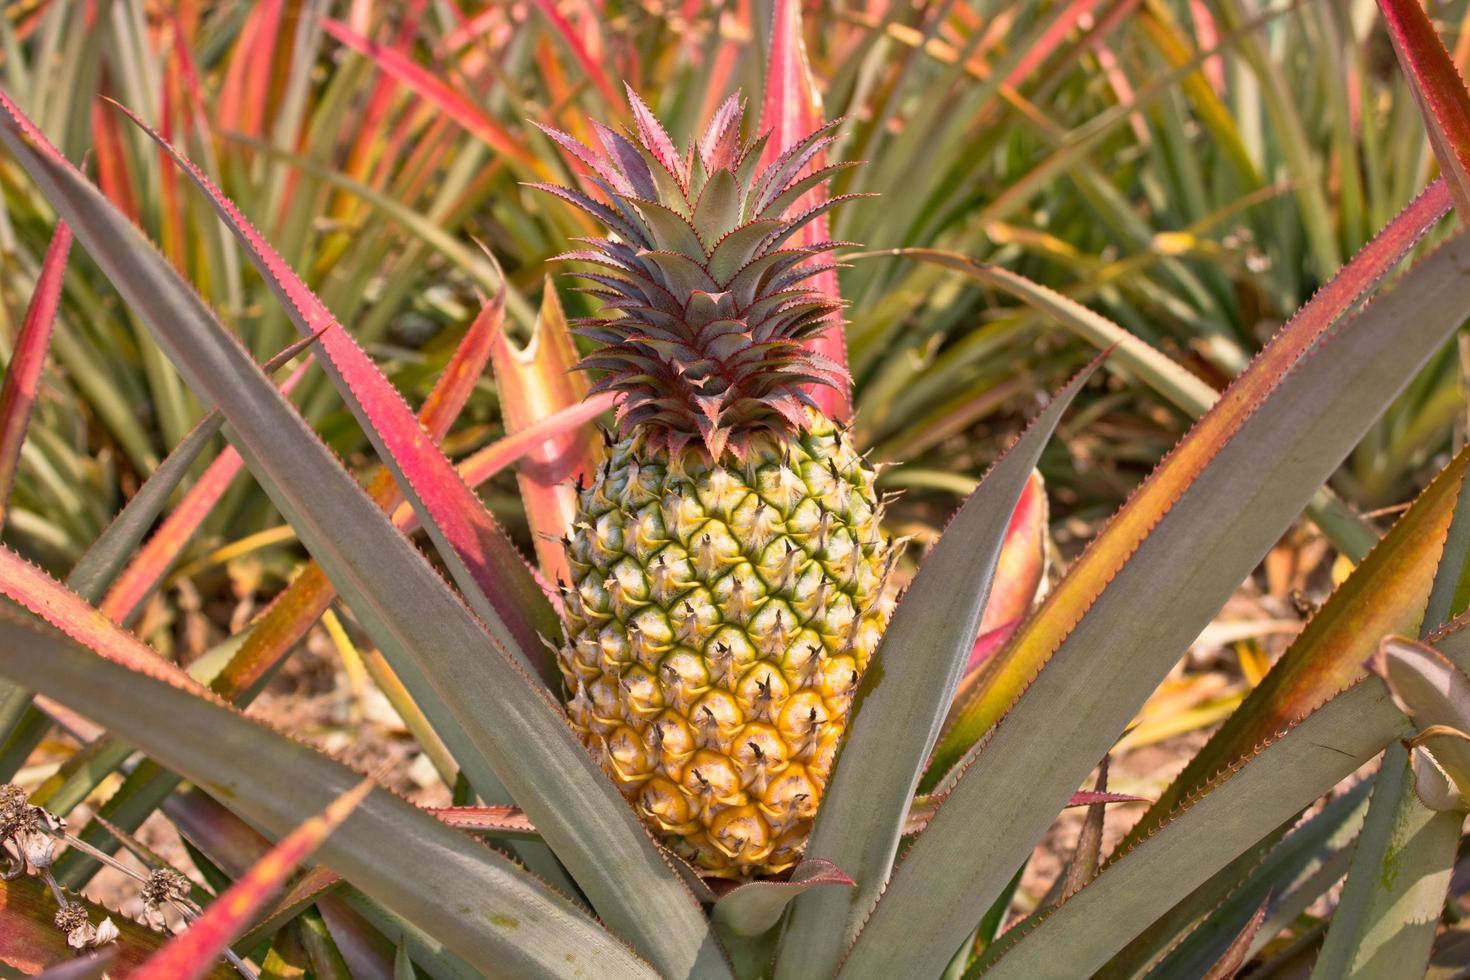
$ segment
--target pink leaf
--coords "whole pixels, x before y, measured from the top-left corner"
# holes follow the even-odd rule
[[[1147,797],[1103,791],[1091,790],[1075,792],[1066,805],[1067,808],[1090,806],[1099,804],[1141,802],[1151,802]]]
[[[760,130],[771,134],[763,155],[763,164],[768,164],[824,123],[820,99],[813,84],[801,32],[800,0],[776,0],[769,45]],[[825,415],[843,422],[852,416],[850,380],[843,379],[838,386],[812,385],[807,390]],[[847,361],[844,323],[839,316],[821,335],[807,343],[808,348],[827,357],[847,370]],[[808,245],[828,239],[826,216],[818,216],[794,235],[790,245]],[[812,286],[825,296],[841,301],[836,271],[828,268],[812,279]],[[795,213],[825,201],[826,189],[821,184],[805,194],[792,208]],[[810,166],[823,167],[821,155]]]
[[[578,64],[590,80],[597,86],[609,103],[616,104],[617,98],[615,89],[572,25],[550,0],[534,0],[536,7],[550,22],[571,51]]]
[[[372,780],[364,780],[358,787],[342,795],[323,811],[287,835],[211,904],[202,916],[131,975],[135,980],[195,980],[206,975],[231,942],[242,934],[300,864],[343,822],[374,787]]]
[[[981,636],[1023,616],[1030,610],[1044,583],[1046,566],[1047,507],[1044,485],[1039,472],[1033,472],[1017,503],[1008,526],[995,573],[995,579],[980,627]]]
[[[322,25],[325,31],[337,40],[374,61],[380,69],[396,78],[413,92],[504,156],[526,169],[539,170],[539,165],[519,141],[485,111],[401,52],[361,36],[339,21],[323,18]]]
[[[1420,0],[1379,0],[1379,5],[1397,56],[1408,77],[1441,169],[1453,195],[1462,223],[1470,221],[1470,95]]]
[[[585,374],[573,370],[579,358],[556,292],[548,278],[533,335],[525,347],[516,348],[502,330],[495,335],[492,356],[506,430],[511,436],[567,407],[579,404],[586,398],[589,385]],[[571,581],[560,538],[568,532],[577,506],[576,482],[593,477],[602,454],[600,438],[590,427],[582,426],[546,441],[529,451],[519,467],[518,480],[543,575],[550,581]]]
[[[429,808],[428,812],[449,826],[468,831],[494,832],[532,836],[537,832],[530,821],[517,806],[469,806],[438,808]]]
[[[119,107],[159,144],[205,194],[271,286],[303,335],[319,334],[317,356],[361,421],[364,429],[422,515],[441,552],[474,605],[517,658],[549,682],[554,679],[555,669],[541,653],[541,637],[559,636],[560,626],[553,608],[510,539],[440,451],[402,397],[352,337],[272,247],[202,171],[126,108]]]
[[[214,699],[208,690],[173,663],[165,660],[131,633],[121,628],[78,596],[9,549],[0,546],[0,594],[23,607],[84,647],[113,662],[196,694]]]
[[[4,524],[21,452],[33,410],[59,304],[66,265],[73,234],[63,221],[57,225],[48,249],[0,390],[0,527]]]
[[[101,612],[116,623],[125,624],[135,615],[226,492],[244,463],[234,446],[226,446],[214,460],[114,581],[99,606]],[[298,367],[280,387],[288,395],[304,376],[311,362],[307,360]]]

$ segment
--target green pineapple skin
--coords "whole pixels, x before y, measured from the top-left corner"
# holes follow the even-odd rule
[[[854,451],[847,434],[813,411],[806,430],[784,439],[765,432],[751,439],[744,459],[714,462],[697,442],[673,454],[654,447],[638,429],[615,445],[593,485],[582,490],[567,550],[574,580],[562,589],[568,642],[560,651],[571,723],[644,820],[666,844],[706,875],[739,878],[776,874],[799,861],[824,790],[857,684],[881,638],[894,602],[886,589],[896,550],[881,530],[873,468]]]

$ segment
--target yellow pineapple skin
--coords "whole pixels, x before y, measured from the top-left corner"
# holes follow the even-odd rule
[[[604,768],[662,842],[708,876],[744,878],[778,874],[800,860],[825,788],[858,683],[881,638],[894,602],[887,587],[896,549],[883,532],[873,469],[854,450],[845,432],[811,411],[807,429],[785,440],[768,433],[751,438],[744,459],[714,462],[697,443],[671,454],[653,447],[639,430],[614,445],[602,473],[582,492],[568,550],[573,581],[562,590],[568,639],[558,657],[569,694],[568,718]]]

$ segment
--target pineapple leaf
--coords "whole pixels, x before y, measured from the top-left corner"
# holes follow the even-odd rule
[[[38,980],[107,980],[110,970],[115,969],[117,957],[116,951],[105,947],[102,951],[68,962],[61,962],[38,975]],[[208,976],[210,971],[206,970],[201,976]],[[133,976],[140,975],[136,971]]]
[[[1315,613],[1302,632],[1241,705],[1171,783],[1125,838],[1130,843],[1143,839],[1217,773],[1250,756],[1260,744],[1365,675],[1363,664],[1375,651],[1379,637],[1391,634],[1417,635],[1424,619],[1426,603],[1470,459],[1470,451],[1462,451],[1414,502],[1379,544]]]
[[[1014,941],[986,975],[1004,979],[1035,976],[1040,965],[1048,975],[1091,976],[1123,947],[1257,841],[1294,816],[1409,730],[1381,685],[1368,679],[1353,685],[1233,769],[1222,773],[1157,831],[1121,856],[1117,854],[1094,881],[1023,934],[1008,935]],[[1458,664],[1470,663],[1470,632],[1461,630],[1440,638],[1440,649]]]
[[[1429,809],[1417,796],[1407,747],[1390,744],[1377,777],[1365,824],[1357,842],[1347,879],[1311,975],[1316,980],[1397,976],[1421,976],[1425,974],[1456,859],[1465,813],[1458,809],[1443,812]]]
[[[459,91],[413,61],[406,53],[365,38],[340,21],[324,17],[320,23],[324,31],[338,41],[372,61],[381,71],[401,82],[404,86],[478,138],[498,153],[526,172],[540,175],[545,166],[528,152],[522,142],[510,133],[496,120]]]
[[[1072,299],[1005,268],[976,260],[960,254],[933,249],[908,248],[880,254],[904,255],[959,271],[981,283],[1003,290],[1031,305],[1044,315],[1071,331],[1096,348],[1115,346],[1116,350],[1108,365],[1109,369],[1131,374],[1171,401],[1189,417],[1199,417],[1215,403],[1219,394],[1201,379],[1145,341]]]
[[[0,136],[67,218],[92,255],[197,391],[206,394],[225,414],[244,458],[422,706],[442,702],[564,863],[605,921],[666,972],[728,974],[728,968],[698,904],[613,786],[567,728],[562,712],[379,510],[197,297],[130,223],[43,140],[15,106],[5,102],[12,124],[0,126]],[[554,784],[540,778],[545,771],[562,774]]]
[[[389,907],[401,911],[485,971],[525,971],[527,975],[564,976],[578,969],[619,969],[637,977],[653,974],[630,950],[566,900],[505,859],[382,789],[374,789],[320,849],[322,860]],[[88,653],[60,635],[19,619],[13,612],[0,612],[0,632],[8,652],[1,668],[13,678],[82,711],[218,797],[228,800],[237,812],[268,831],[284,835],[362,780],[351,770],[214,702]]]
[[[154,533],[136,553],[111,584],[98,606],[99,610],[114,622],[127,625],[140,613],[145,602],[237,477],[244,464],[238,452],[227,446],[210,464],[184,495],[178,505],[171,510]],[[310,366],[309,360],[297,368],[281,386],[282,395],[289,395],[305,375]],[[201,425],[210,421],[208,415]]]
[[[1218,958],[1233,936],[1269,895],[1273,902],[1259,941],[1268,939],[1343,876],[1365,814],[1373,780],[1369,776],[1325,804],[1321,810],[1292,827],[1283,826],[1233,860],[1134,939],[1097,974],[1099,980],[1118,980],[1139,975],[1155,963],[1149,975],[1161,977],[1203,973],[1206,964]],[[1280,891],[1282,882],[1301,883],[1284,894]],[[1004,943],[992,948],[995,953],[1003,952]],[[1019,936],[1030,931],[1025,923]]]
[[[213,690],[228,701],[248,702],[263,680],[325,610],[336,594],[319,566],[311,562],[239,641],[225,666],[209,681]],[[482,371],[492,338],[499,332],[503,310],[499,300],[486,304],[463,338],[423,405],[420,416],[430,435],[441,436],[458,414]],[[49,805],[65,813],[132,752],[125,745],[93,743],[76,758],[75,776],[59,786],[54,778],[37,791]],[[103,804],[102,814],[131,828],[140,823],[176,782],[173,778],[147,762],[128,776],[122,787]],[[509,439],[490,444],[463,467],[466,478],[476,485],[518,457],[528,445],[524,440]],[[96,862],[82,854],[66,853],[58,863],[58,877],[80,884],[97,868]],[[471,750],[460,754],[480,791],[488,797],[503,792],[492,773]],[[383,471],[374,476],[368,490],[380,506],[390,506],[401,498],[390,473]],[[438,735],[449,734],[462,749],[466,743],[453,720],[435,700],[427,705],[436,714]],[[549,882],[570,891],[570,884],[555,864],[521,855]],[[83,839],[98,847],[110,847],[110,837],[89,826],[79,831]],[[273,358],[266,368],[285,361],[308,342],[299,341]],[[406,504],[394,518],[401,528],[413,517]],[[554,434],[561,422],[550,417],[536,427]],[[151,479],[128,508],[151,487]]]
[[[257,948],[260,943],[268,939],[277,931],[316,903],[320,897],[338,888],[342,883],[340,876],[329,868],[318,866],[307,871],[292,883],[288,891],[272,906],[248,923],[249,929],[231,944],[237,951],[242,953]]]
[[[821,100],[813,80],[802,36],[802,14],[800,0],[777,0],[771,6],[771,21],[767,40],[760,130],[768,137],[759,161],[764,165],[770,165],[817,130],[824,128]],[[825,416],[844,422],[852,417],[851,381],[844,375],[834,384],[808,385],[807,392]],[[806,346],[847,370],[848,364],[845,324],[836,317],[824,331]],[[796,243],[807,246],[827,239],[827,220],[820,216],[797,232]],[[825,298],[836,301],[842,299],[835,269],[823,270],[812,283]],[[812,188],[802,204],[809,207],[825,199],[827,192],[824,185]]]
[[[1455,201],[1462,223],[1470,220],[1470,95],[1455,63],[1420,0],[1379,0],[1378,4],[1396,55],[1408,78],[1431,144]]]
[[[799,895],[813,888],[832,886],[851,888],[855,883],[831,862],[807,859],[796,866],[787,880],[762,880],[742,884],[725,893],[714,905],[712,916],[717,925],[729,933],[744,937],[759,936],[774,927],[789,904]]]
[[[77,952],[67,946],[66,937],[51,922],[57,910],[55,899],[39,877],[23,876],[10,880],[0,880],[0,966],[27,975],[37,974],[49,968],[71,965]],[[90,921],[95,925],[110,917],[121,933],[119,942],[109,947],[116,954],[110,966],[117,974],[135,969],[164,944],[168,937],[100,906],[94,905],[76,896],[70,896],[87,907]],[[208,974],[215,980],[237,980],[238,975],[221,963]]]
[[[293,830],[204,910],[204,914],[132,975],[140,980],[200,980],[234,939],[238,937],[286,880],[351,814],[375,786],[371,779],[364,779]]]
[[[1031,475],[1011,515],[997,561],[997,567],[975,645],[971,649],[966,668],[966,678],[972,676],[989,653],[1000,647],[1034,606],[1046,580],[1048,564],[1048,505],[1044,483],[1040,471],[1036,470]]]
[[[1463,271],[1470,265],[1470,235],[1454,236],[1407,272],[1395,287],[1351,317],[1315,322],[1305,312],[1291,322],[1161,465],[1012,643],[996,663],[1000,689],[1023,692],[976,756],[961,769],[947,800],[894,876],[847,961],[846,970],[888,972],[895,943],[927,950],[954,950],[971,927],[959,898],[934,882],[963,883],[966,902],[988,903],[1161,678],[1393,398],[1470,312]],[[978,827],[1011,827],[1004,838],[979,834]],[[1057,730],[1059,712],[1067,719],[1064,733]],[[1025,783],[1025,795],[1006,791]],[[923,970],[912,959],[902,969]]]
[[[530,340],[522,348],[515,345],[505,331],[496,331],[490,352],[507,432],[513,435],[562,410],[579,405],[586,399],[589,385],[586,375],[572,371],[578,356],[559,298],[548,277],[544,283],[542,302]],[[575,508],[575,481],[594,474],[602,456],[601,440],[593,426],[584,425],[541,443],[528,452],[517,477],[542,574],[547,582],[571,579],[559,540],[567,531]]]
[[[1340,273],[1301,308],[1242,376],[1200,421],[1103,532],[1098,545],[1086,551],[1076,571],[1065,578],[1048,602],[1049,608],[1090,601],[1155,527],[1158,515],[1168,508],[1170,500],[1214,459],[1220,442],[1235,435],[1290,368],[1393,269],[1451,207],[1448,192],[1442,181],[1436,181],[1364,248]],[[955,722],[941,742],[931,773],[931,780],[950,767],[996,721],[1016,697],[1024,683],[1053,654],[1075,621],[1071,616],[1037,616],[1025,627],[1003,654],[1010,663],[1009,671],[998,671],[959,705]]]
[[[0,391],[0,527],[4,524],[20,458],[40,384],[41,373],[50,349],[52,329],[56,319],[73,234],[64,221],[56,227],[18,334]]]
[[[858,882],[855,890],[822,889],[798,897],[779,949],[777,976],[813,976],[829,974],[888,878],[916,786],[974,644],[1013,511],[1046,444],[1068,406],[1103,361],[1106,352],[1076,376],[1034,420],[1014,446],[991,469],[949,525],[901,599],[853,700],[848,731],[808,845],[808,858],[831,862]]]
[[[393,386],[325,306],[202,171],[130,111],[123,109],[192,179],[243,246],[304,337],[317,334],[319,360],[424,521],[425,526],[471,604],[514,657],[553,687],[558,681],[555,670],[541,652],[541,639],[558,637],[561,629],[554,611],[512,542],[438,449]]]
[[[139,546],[174,493],[223,425],[223,416],[212,410],[194,426],[180,443],[173,448],[103,532],[77,561],[67,576],[67,586],[90,603],[100,601],[135,554]],[[270,372],[283,365],[312,342],[315,338],[295,342],[264,365],[264,370]]]
[[[1463,794],[1470,790],[1470,744],[1461,733],[1470,731],[1470,680],[1461,669],[1433,648],[1401,638],[1389,637],[1379,644],[1370,665],[1372,672],[1383,681],[1396,705],[1428,738],[1422,743]]]

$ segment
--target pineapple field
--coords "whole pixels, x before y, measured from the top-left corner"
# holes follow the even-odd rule
[[[1470,4],[1416,0],[260,0],[254,3],[16,0],[0,19],[0,978],[479,978],[1364,978],[1470,978],[1470,333]]]

